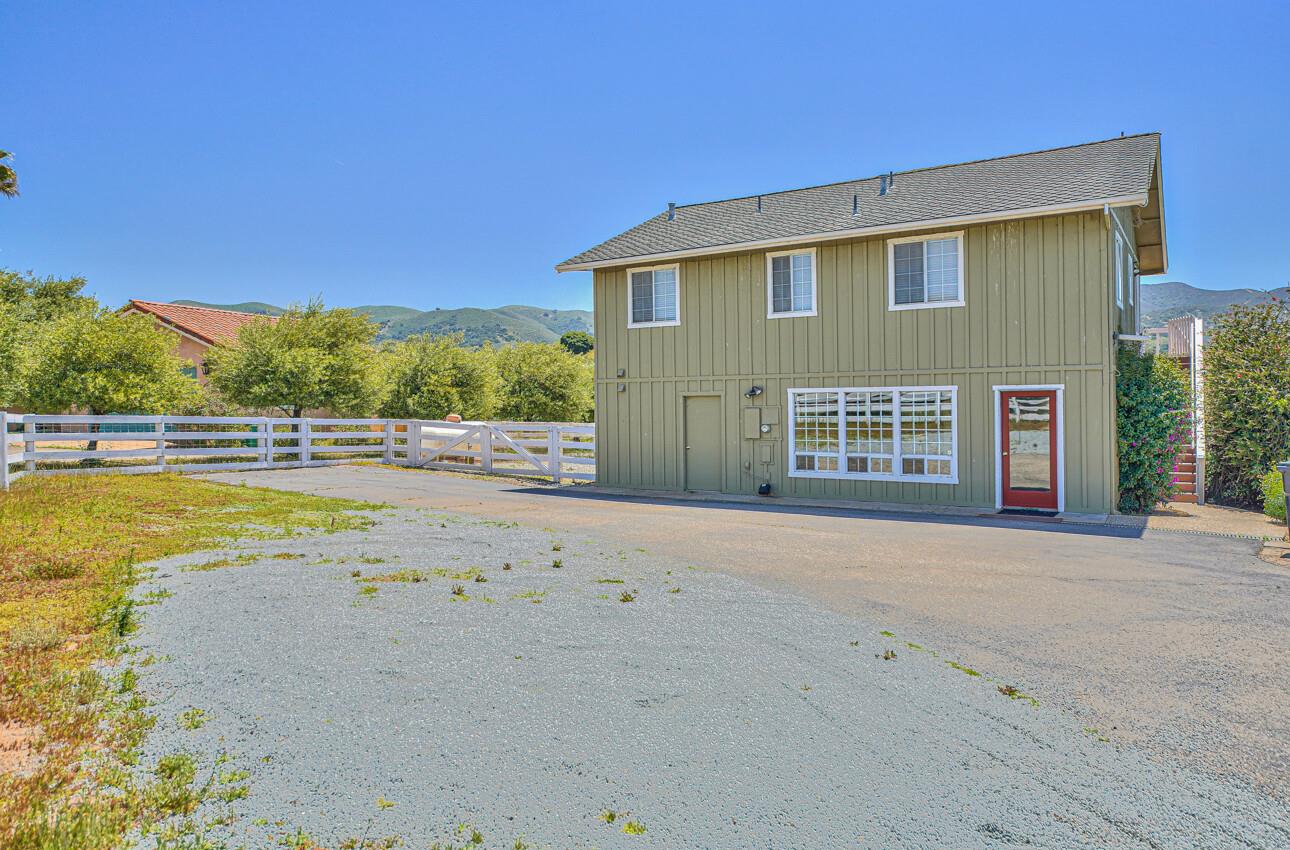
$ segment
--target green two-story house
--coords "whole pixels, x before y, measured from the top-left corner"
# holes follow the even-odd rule
[[[1111,512],[1117,498],[1115,347],[1139,335],[1140,275],[1167,271],[1159,134],[1145,134],[1051,150],[910,171],[828,185],[669,208],[641,224],[556,266],[559,271],[594,271],[597,479],[602,486],[661,491],[691,491],[1097,514]]]

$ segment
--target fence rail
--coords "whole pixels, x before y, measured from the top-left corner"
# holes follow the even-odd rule
[[[39,415],[0,413],[0,485],[5,489],[23,475],[174,472],[199,472],[322,466],[363,460],[415,467],[453,469],[547,477],[558,483],[564,480],[590,481],[595,479],[594,425],[570,423],[455,422],[422,420],[238,417]]]

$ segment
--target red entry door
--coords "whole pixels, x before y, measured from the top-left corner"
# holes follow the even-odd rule
[[[1057,479],[1058,463],[1056,390],[1015,390],[1001,392],[1001,424],[1002,505],[1006,508],[1025,508],[1056,511],[1058,506]]]

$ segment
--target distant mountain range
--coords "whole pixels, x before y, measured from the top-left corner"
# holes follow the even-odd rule
[[[1269,290],[1243,289],[1221,290],[1198,288],[1183,282],[1172,281],[1156,284],[1142,284],[1143,328],[1162,326],[1170,319],[1191,315],[1207,320],[1237,304],[1254,304],[1267,302],[1274,297],[1282,299],[1290,298],[1290,287]]]
[[[464,333],[466,345],[480,345],[486,342],[501,343],[524,341],[555,342],[565,332],[573,330],[593,332],[592,312],[583,310],[558,310],[522,305],[513,305],[490,309],[480,308],[439,309],[424,311],[408,307],[389,305],[370,305],[352,308],[366,314],[381,327],[379,338],[396,340],[427,332],[438,335],[460,332]],[[261,302],[246,302],[234,304],[214,304],[189,300],[177,300],[176,304],[209,307],[265,315],[281,315],[285,308]]]

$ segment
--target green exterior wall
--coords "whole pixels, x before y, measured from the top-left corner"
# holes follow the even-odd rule
[[[1105,514],[1114,500],[1114,298],[1110,286],[1112,236],[1102,211],[971,226],[964,229],[964,307],[889,311],[886,238],[914,233],[817,244],[817,316],[767,319],[765,252],[742,252],[680,261],[680,325],[628,329],[626,266],[595,271],[597,478],[602,486],[668,491],[684,489],[683,396],[710,393],[722,399],[722,491],[749,495],[766,478],[781,496],[995,507],[994,384],[1064,384],[1065,510]],[[958,483],[954,485],[788,477],[787,391],[790,387],[891,386],[954,385],[958,387]],[[742,433],[743,408],[759,406],[771,432],[755,440]],[[751,402],[742,394],[755,383],[765,392]]]

